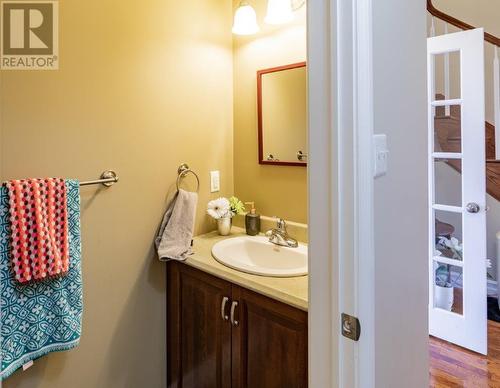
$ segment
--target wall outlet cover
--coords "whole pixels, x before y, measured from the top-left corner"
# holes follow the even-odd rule
[[[220,172],[218,171],[211,171],[210,174],[210,189],[211,193],[218,192],[220,191]]]

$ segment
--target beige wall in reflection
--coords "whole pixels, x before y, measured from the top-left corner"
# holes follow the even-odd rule
[[[307,152],[307,97],[307,73],[305,67],[301,67],[264,74],[262,78],[262,105],[263,127],[263,140],[264,160],[269,153],[281,161],[294,162],[300,162],[297,158],[297,151]]]

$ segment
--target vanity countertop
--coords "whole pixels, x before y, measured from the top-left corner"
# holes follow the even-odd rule
[[[212,248],[214,244],[224,239],[245,235],[244,229],[233,226],[231,236],[219,236],[215,231],[210,233],[194,237],[193,248],[194,254],[190,256],[184,263],[188,265],[256,292],[290,305],[305,311],[308,309],[308,276],[282,278],[261,276],[249,274],[232,269],[221,264],[214,259],[211,253]]]

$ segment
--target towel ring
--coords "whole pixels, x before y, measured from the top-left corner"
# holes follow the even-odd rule
[[[179,192],[181,179],[185,177],[186,175],[190,173],[194,175],[196,179],[197,183],[197,187],[196,192],[199,192],[200,185],[200,181],[198,175],[192,170],[189,167],[185,162],[178,167],[178,176],[176,184],[177,188]]]

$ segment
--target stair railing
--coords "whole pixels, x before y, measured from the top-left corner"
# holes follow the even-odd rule
[[[495,156],[496,160],[500,160],[500,63],[499,56],[500,38],[485,32],[485,41],[493,45],[494,49],[493,71],[494,109],[495,143]],[[435,22],[434,17],[445,22],[444,29],[445,34],[448,33],[448,26],[452,25],[462,30],[467,30],[474,29],[475,27],[458,19],[439,10],[433,5],[432,0],[427,0],[427,10],[432,16],[430,35],[432,37],[436,35]],[[444,91],[445,99],[448,99],[450,94],[450,75],[449,54],[445,54],[444,59]],[[446,107],[446,115],[450,115],[450,107]]]

